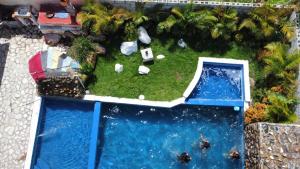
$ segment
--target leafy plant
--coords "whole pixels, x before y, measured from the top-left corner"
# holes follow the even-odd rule
[[[96,36],[101,35],[107,35],[115,33],[119,30],[123,28],[125,29],[125,33],[127,38],[131,38],[133,37],[138,26],[148,21],[148,17],[143,15],[143,10],[138,8],[135,12],[131,12],[124,8],[114,7],[110,9],[103,5],[98,3],[94,3],[93,1],[89,1],[82,7],[82,11],[78,15],[78,20],[81,24],[86,31],[87,29],[87,33],[95,34]],[[140,5],[138,6],[141,8],[144,6]]]
[[[291,40],[293,37],[295,33],[293,28],[294,24],[288,20],[291,13],[291,10],[286,8],[276,9],[270,6],[266,5],[265,6],[253,9],[249,14],[240,24],[238,28],[238,30],[246,29],[251,31],[250,32],[258,39],[270,38],[273,36],[278,32],[282,32],[281,33],[287,40]]]
[[[264,71],[265,76],[273,75],[278,78],[281,79],[286,79],[291,81],[295,79],[294,75],[300,63],[300,54],[297,50],[291,53],[289,53],[288,48],[288,46],[278,42],[274,42],[265,46],[265,49],[269,51],[269,52],[266,56],[262,58],[265,64]]]
[[[82,72],[86,74],[90,74],[94,70],[96,61],[96,54],[97,56],[96,49],[96,43],[95,45],[92,41],[85,37],[78,37],[73,41],[72,45],[68,50],[67,54],[76,60],[80,63]]]
[[[79,13],[77,18],[78,18],[79,23],[89,32],[87,33],[92,33],[96,35],[106,34],[113,33],[120,29],[120,28],[124,23],[126,21],[132,18],[132,13],[129,11],[123,8],[117,8],[117,7],[110,9],[101,4],[92,2],[87,2],[82,8],[82,12]]]
[[[254,105],[249,107],[245,113],[245,124],[248,124],[257,122],[261,122],[266,120],[266,111],[267,105],[263,103],[255,103]]]
[[[176,31],[182,32],[182,34],[186,33],[187,34],[192,33],[196,30],[209,30],[209,27],[213,25],[217,20],[216,16],[211,15],[214,14],[210,11],[205,9],[195,11],[193,5],[189,4],[182,9],[178,7],[175,7],[171,9],[170,13],[171,15],[167,17],[164,21],[160,22],[157,27],[157,31],[158,33],[169,32],[175,27],[179,28]]]
[[[268,97],[269,104],[267,108],[267,117],[269,121],[274,122],[293,122],[296,120],[295,115],[293,109],[295,105],[296,101],[295,99],[288,99],[285,97],[281,95],[275,94],[270,94]]]
[[[92,41],[85,37],[78,37],[73,41],[72,45],[69,49],[68,51],[68,55],[69,55],[80,63],[81,63],[85,62],[89,53],[94,52],[95,52],[95,46]]]
[[[137,3],[135,12],[133,12],[131,13],[131,17],[126,23],[124,28],[125,36],[125,40],[128,41],[132,41],[137,39],[138,37],[138,35],[137,30],[140,25],[144,24],[149,21],[149,19],[146,15],[145,17],[143,10],[144,10],[144,3]]]
[[[213,14],[217,19],[215,23],[212,25],[211,30],[211,35],[213,39],[218,39],[216,38],[222,37],[226,40],[229,40],[231,37],[232,33],[234,33],[237,29],[238,18],[237,13],[238,15],[237,10],[229,8],[228,8],[219,7],[212,10]]]

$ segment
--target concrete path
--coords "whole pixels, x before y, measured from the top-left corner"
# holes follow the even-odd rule
[[[32,102],[34,102],[34,96],[36,95],[34,82],[31,78],[28,72],[28,64],[27,66],[28,59],[38,51],[42,49],[43,41],[39,35],[37,35],[37,28],[27,28],[15,30],[4,28],[0,28],[0,169],[22,169],[25,161],[30,128],[30,124],[32,111]]]

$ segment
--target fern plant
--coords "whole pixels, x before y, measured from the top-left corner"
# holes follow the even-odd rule
[[[270,38],[276,34],[277,32],[281,32],[281,33],[285,39],[290,40],[293,38],[295,33],[293,27],[294,27],[294,23],[289,21],[289,17],[291,13],[291,10],[286,8],[276,9],[270,6],[266,5],[265,6],[253,9],[249,14],[248,17],[243,20],[238,27],[238,30],[246,29],[250,31],[257,39],[261,39]]]
[[[267,117],[269,121],[274,122],[292,122],[296,121],[297,117],[294,112],[293,110],[294,104],[295,106],[296,100],[294,99],[288,99],[285,97],[281,95],[275,94],[270,94],[268,97],[269,104],[267,108]]]
[[[289,53],[288,48],[288,46],[278,42],[275,42],[265,45],[265,49],[269,51],[269,52],[268,56],[263,57],[263,61],[265,62],[264,72],[265,76],[273,75],[277,77],[278,78],[283,78],[287,79],[288,77],[288,80],[293,79],[292,74],[296,73],[297,68],[298,70],[298,66],[300,63],[300,55],[299,51],[295,51],[291,53]]]

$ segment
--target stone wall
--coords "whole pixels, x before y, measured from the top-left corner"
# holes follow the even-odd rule
[[[53,78],[49,78],[39,81],[38,84],[37,88],[38,90],[38,94],[42,96],[60,96],[67,97],[82,98],[85,94],[85,89],[79,78],[77,77],[72,78],[68,77],[51,77]]]
[[[257,123],[249,125],[245,128],[246,167],[246,168],[253,169],[263,169],[267,168],[276,169],[300,169],[300,125],[283,124],[263,123]]]

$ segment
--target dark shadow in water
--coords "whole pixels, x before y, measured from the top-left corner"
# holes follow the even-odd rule
[[[0,85],[2,84],[2,80],[5,67],[7,56],[9,48],[9,44],[7,43],[3,43],[5,44],[0,44]]]
[[[100,164],[102,151],[104,146],[105,140],[104,138],[105,134],[105,130],[106,118],[103,117],[103,114],[102,114],[104,109],[102,107],[101,111],[102,113],[101,113],[99,129],[98,128],[99,135],[98,133],[97,148],[96,155],[95,168],[97,169]]]

